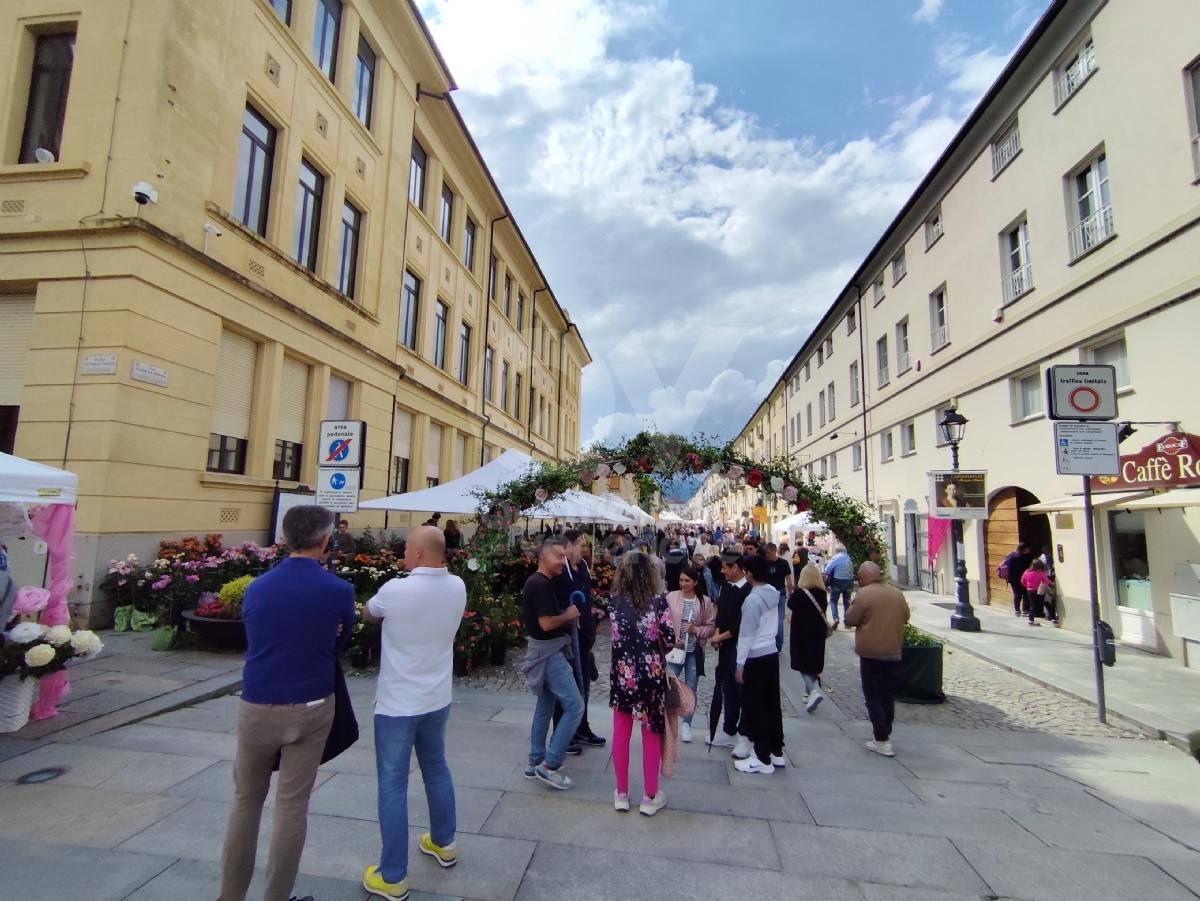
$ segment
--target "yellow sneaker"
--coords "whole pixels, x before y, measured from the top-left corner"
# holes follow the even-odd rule
[[[425,833],[420,837],[419,847],[420,851],[435,858],[441,867],[446,868],[454,866],[457,862],[457,853],[453,842],[445,847],[439,847],[432,842],[431,833]]]
[[[384,880],[377,866],[371,866],[365,872],[363,880],[363,887],[370,893],[394,901],[405,901],[409,896],[409,890],[407,878],[397,883],[389,883]]]

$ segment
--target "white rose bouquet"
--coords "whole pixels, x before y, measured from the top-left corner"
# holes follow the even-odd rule
[[[20,679],[39,678],[62,670],[71,659],[86,659],[96,656],[104,647],[94,632],[86,630],[72,632],[66,624],[49,627],[33,622],[21,622],[3,635],[3,643],[0,647],[0,679],[10,675],[17,675]]]

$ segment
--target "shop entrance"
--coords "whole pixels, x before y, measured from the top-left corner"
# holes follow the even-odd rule
[[[1151,594],[1151,586],[1144,515],[1140,510],[1115,510],[1108,513],[1116,603],[1120,616],[1121,640],[1156,650],[1157,643]]]
[[[1003,603],[1011,600],[1011,590],[1008,584],[997,576],[997,570],[1007,556],[1022,542],[1027,543],[1033,556],[1040,556],[1043,548],[1050,546],[1052,541],[1050,524],[1046,513],[1025,513],[1021,508],[1039,503],[1039,499],[1034,494],[1020,487],[1010,486],[997,491],[989,502],[989,516],[984,525],[988,571],[987,578],[989,603]]]

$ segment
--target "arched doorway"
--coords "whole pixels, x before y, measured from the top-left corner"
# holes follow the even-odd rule
[[[1021,508],[1039,503],[1039,499],[1032,493],[1020,487],[1011,486],[998,490],[989,501],[989,518],[984,522],[988,576],[988,592],[990,602],[1000,605],[1011,599],[1011,588],[997,574],[998,568],[1019,543],[1027,543],[1035,556],[1039,555],[1044,547],[1051,545],[1051,527],[1046,513],[1025,513]]]

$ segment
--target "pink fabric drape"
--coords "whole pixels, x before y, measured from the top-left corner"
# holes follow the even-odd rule
[[[929,517],[927,526],[928,538],[928,568],[932,570],[941,547],[951,528],[952,520],[946,519],[936,519]]]
[[[34,535],[46,541],[50,560],[50,599],[38,619],[42,624],[50,626],[70,624],[67,596],[71,589],[70,562],[75,556],[72,550],[74,507],[66,504],[55,504],[40,508],[30,517]],[[56,706],[69,691],[68,676],[65,670],[40,679],[38,700],[31,706],[30,720],[41,720],[57,715]]]

